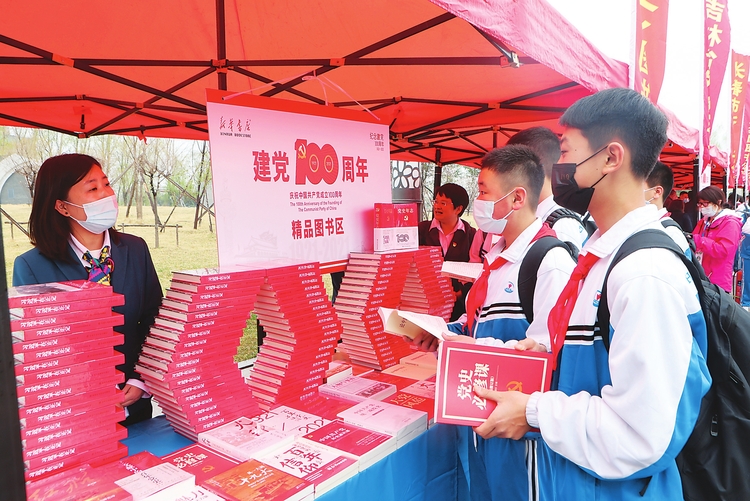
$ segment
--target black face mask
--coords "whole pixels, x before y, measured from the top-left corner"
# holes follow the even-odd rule
[[[580,189],[574,177],[577,167],[589,160],[604,150],[608,146],[605,146],[587,158],[577,164],[573,163],[561,163],[553,164],[551,178],[551,182],[554,201],[561,206],[580,214],[586,214],[590,202],[594,192],[594,188],[607,174],[603,175],[600,179],[590,187]]]

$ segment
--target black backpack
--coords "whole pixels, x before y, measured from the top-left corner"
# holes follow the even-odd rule
[[[574,261],[577,261],[578,255],[577,249],[574,253],[566,241],[564,242],[553,236],[545,236],[540,238],[532,244],[523,259],[519,270],[518,287],[518,293],[521,307],[528,322],[531,323],[534,317],[533,312],[533,300],[537,279],[537,275],[541,262],[549,251],[556,247],[562,247],[569,253]]]
[[[713,381],[708,393],[703,398],[695,427],[683,449],[676,459],[681,476],[684,498],[688,501],[723,500],[750,500],[750,388],[748,380],[750,373],[750,314],[741,308],[724,290],[708,281],[667,234],[658,230],[644,230],[629,237],[620,248],[606,273],[597,314],[599,327],[605,347],[609,350],[609,326],[610,314],[607,303],[607,280],[613,267],[631,253],[644,248],[666,248],[678,255],[689,271],[697,288],[707,328],[707,365]]]
[[[591,236],[597,228],[597,226],[587,211],[586,215],[582,218],[578,213],[563,207],[559,207],[559,208],[550,213],[545,222],[552,228],[554,228],[555,223],[561,219],[566,218],[570,218],[576,220],[585,230],[587,234],[587,238]],[[579,250],[575,244],[571,242],[566,242],[577,254]]]

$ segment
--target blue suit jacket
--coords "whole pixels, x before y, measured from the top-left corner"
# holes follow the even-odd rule
[[[124,344],[115,348],[125,354],[125,363],[116,367],[125,374],[126,380],[139,377],[134,368],[146,337],[161,304],[162,290],[146,242],[139,237],[118,233],[116,237],[110,232],[112,238],[111,255],[115,267],[111,277],[114,292],[125,295],[125,305],[113,308],[113,310],[124,315],[124,325],[115,327],[115,330],[124,334]],[[72,280],[87,280],[88,273],[73,249],[69,247],[70,256],[76,259],[73,263],[54,261],[44,256],[35,248],[17,257],[14,263],[13,276],[13,286]]]

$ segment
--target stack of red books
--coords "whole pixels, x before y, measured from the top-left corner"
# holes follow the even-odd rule
[[[262,286],[255,304],[255,311],[266,334],[248,382],[262,409],[267,410],[277,405],[305,399],[317,394],[317,387],[322,383],[336,346],[341,336],[341,325],[332,307],[323,283],[318,262],[287,264],[267,269],[266,283]]]
[[[236,267],[216,268],[174,272],[164,300],[144,345],[136,369],[140,373],[176,431],[195,440],[199,433],[244,415],[252,416],[261,412],[258,404],[253,398],[234,360],[238,344],[266,275],[264,268]]]
[[[398,308],[409,266],[413,259],[414,250],[387,254],[363,253],[351,253],[342,283],[335,304],[335,308],[343,327],[343,341],[344,349],[354,363],[374,368],[383,369],[395,364],[403,357],[411,352],[409,345],[396,337],[383,333],[383,325],[378,313],[378,307]]]
[[[448,321],[452,312],[454,301],[453,289],[450,280],[441,274],[443,260],[440,247],[432,246],[430,247],[420,247],[414,254],[414,259],[408,271],[399,309],[438,316]]]
[[[123,375],[114,366],[124,363],[124,355],[113,348],[123,343],[123,335],[113,331],[113,327],[123,323],[122,315],[112,313],[112,307],[124,304],[124,296],[113,293],[111,287],[85,281],[72,281],[15,287],[8,290],[15,367],[24,458],[27,480],[42,478],[52,473],[88,462],[113,460],[127,455],[127,447],[117,442],[127,437],[127,430],[117,423],[126,418],[123,409],[117,406],[123,398],[115,386],[123,381]]]

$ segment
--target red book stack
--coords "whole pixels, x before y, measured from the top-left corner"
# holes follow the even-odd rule
[[[127,437],[127,430],[117,423],[125,418],[124,411],[116,406],[122,399],[115,385],[123,381],[123,375],[114,366],[124,363],[124,355],[113,348],[123,343],[123,335],[113,331],[113,327],[122,324],[122,316],[112,312],[112,307],[124,304],[123,296],[114,294],[111,287],[85,281],[72,281],[15,287],[8,290],[12,334],[24,460],[27,480],[34,480],[88,462],[116,459],[127,455],[127,448],[118,441]]]
[[[414,250],[387,254],[363,253],[351,253],[339,293],[336,300],[335,308],[343,327],[343,342],[345,351],[353,362],[370,367],[382,369],[398,363],[401,357],[408,355],[411,351],[408,345],[396,337],[383,333],[383,325],[378,313],[378,307],[394,308],[398,306],[409,266],[413,258]]]
[[[414,254],[414,260],[408,270],[399,309],[443,317],[447,322],[450,318],[454,303],[454,298],[452,286],[450,280],[441,274],[443,258],[439,247],[420,247]]]
[[[176,431],[194,440],[199,433],[244,415],[253,416],[260,412],[257,402],[253,399],[233,358],[265,275],[265,269],[237,266],[174,272],[162,306],[143,347],[136,369],[140,373]]]
[[[289,264],[288,260],[276,260],[279,266],[267,269],[266,283],[262,286],[255,304],[255,311],[266,334],[248,383],[262,408],[266,410],[277,405],[305,399],[317,394],[317,388],[322,382],[336,346],[341,336],[341,325],[333,309],[322,281],[318,263],[301,263]]]

